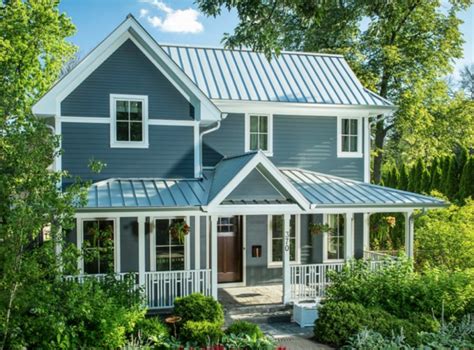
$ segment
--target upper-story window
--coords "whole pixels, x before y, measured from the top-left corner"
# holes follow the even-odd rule
[[[260,150],[269,156],[271,156],[273,151],[273,120],[272,115],[259,114],[247,114],[245,122],[245,152]]]
[[[111,107],[111,147],[136,148],[148,148],[148,101],[147,96],[129,95],[116,95],[112,94],[110,99]]]
[[[339,117],[337,123],[337,128],[338,138],[337,142],[338,152],[338,157],[362,157],[362,119],[358,118]]]

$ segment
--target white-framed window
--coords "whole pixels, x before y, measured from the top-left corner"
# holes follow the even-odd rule
[[[338,261],[342,261],[345,257],[344,253],[345,245],[345,214],[328,214],[325,219],[326,222],[332,230],[329,232],[324,233],[324,260]]]
[[[268,215],[268,267],[281,267],[283,258],[284,232],[284,215]],[[299,215],[290,215],[290,228],[289,247],[290,263],[298,263],[300,259],[300,253],[299,244],[300,238]]]
[[[337,151],[338,157],[346,157],[359,158],[363,156],[362,147],[362,125],[363,121],[362,118],[352,117],[337,117]]]
[[[173,235],[170,229],[174,223],[186,221],[182,218],[157,218],[155,221],[155,251],[156,271],[168,271],[185,270],[186,266],[186,257],[185,240],[181,241]]]
[[[273,152],[273,116],[269,114],[246,114],[245,119],[245,152],[261,150],[268,156],[272,156]]]
[[[81,225],[82,229],[78,234],[81,243],[77,245],[83,249],[82,271],[87,274],[101,274],[119,271],[119,254],[118,256],[119,247],[115,219],[105,219],[101,218],[99,219],[86,219],[82,220]]]
[[[148,97],[140,95],[128,95],[110,94],[110,110],[111,116],[110,143],[111,147],[124,148],[148,148]]]

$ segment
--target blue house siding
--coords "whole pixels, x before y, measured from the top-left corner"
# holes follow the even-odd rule
[[[187,120],[192,120],[190,104],[173,85],[159,70],[140,50],[132,41],[127,40],[69,95],[61,104],[61,114],[65,116],[110,117],[110,94],[148,95],[149,118]]]
[[[63,123],[62,128],[62,147],[64,151],[62,158],[63,169],[68,171],[74,176],[78,176],[85,180],[98,180],[116,177],[146,177],[187,178],[192,178],[194,174],[194,151],[193,128],[180,126],[149,126],[149,148],[143,149],[110,148],[110,137],[109,124]],[[90,159],[102,161],[108,165],[98,174],[92,173],[88,167]]]
[[[236,201],[243,200],[285,200],[285,197],[274,188],[273,186],[258,170],[254,169],[247,176],[226,198],[226,200],[232,200]]]
[[[134,272],[138,271],[138,263],[139,259],[138,250],[138,223],[136,217],[124,218],[123,216],[120,220],[120,244],[121,268],[121,272]]]
[[[273,115],[273,155],[270,159],[276,165],[280,167],[296,167],[362,181],[364,177],[364,163],[363,158],[337,158],[337,119],[333,117],[320,117]],[[204,166],[214,166],[222,157],[242,154],[245,150],[245,121],[244,114],[230,114],[221,124],[220,128],[216,131],[204,136],[203,143],[203,160]]]

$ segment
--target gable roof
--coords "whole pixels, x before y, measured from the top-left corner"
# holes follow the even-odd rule
[[[127,40],[132,40],[150,60],[187,99],[200,102],[201,115],[201,120],[216,121],[221,119],[221,112],[209,99],[193,81],[185,74],[157,43],[153,38],[139,23],[132,15],[128,15],[124,21],[86,56],[82,59],[78,65],[56,83],[32,108],[34,114],[41,116],[59,115],[58,104],[65,98],[119,47]]]
[[[297,52],[282,52],[279,56],[273,55],[269,62],[264,54],[243,49],[239,50],[231,50],[219,48],[212,48],[166,45],[160,45],[174,61],[211,100],[237,100],[248,101],[304,103],[328,105],[349,105],[385,107],[390,110],[394,107],[391,102],[364,88],[343,57],[339,55],[320,54]]]
[[[280,170],[291,182],[307,199],[311,203],[313,208],[327,208],[368,207],[372,208],[377,207],[402,207],[417,208],[440,207],[447,206],[446,202],[436,198],[419,194],[352,180],[329,175],[301,169],[286,168]]]

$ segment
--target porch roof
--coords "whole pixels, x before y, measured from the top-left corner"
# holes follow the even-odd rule
[[[348,179],[301,169],[289,168],[279,169],[303,195],[316,207],[334,208],[335,207],[371,207],[408,207],[417,208],[446,206],[447,203],[439,199],[432,197],[410,192]]]

